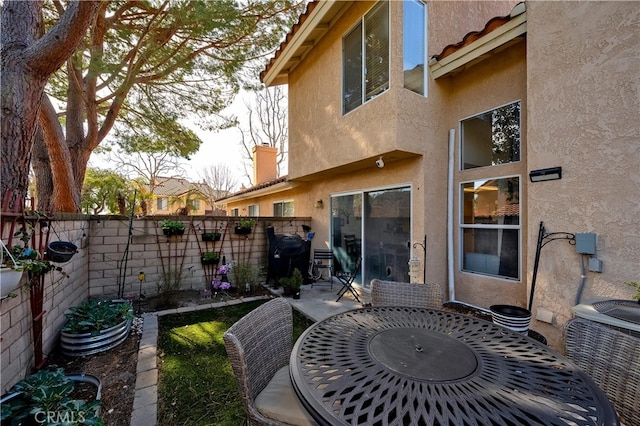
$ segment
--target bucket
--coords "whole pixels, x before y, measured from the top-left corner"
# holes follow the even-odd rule
[[[530,324],[532,315],[530,311],[520,307],[508,305],[492,305],[490,308],[493,322],[498,325],[502,326],[516,332],[524,334],[528,334]]]

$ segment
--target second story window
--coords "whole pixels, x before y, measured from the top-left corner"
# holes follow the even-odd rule
[[[343,39],[343,113],[346,114],[389,88],[389,7],[388,2],[384,1],[373,7]]]
[[[480,167],[493,166],[520,161],[520,102],[515,102],[474,116],[461,121],[462,153],[462,170]]]
[[[419,0],[406,0],[403,4],[404,8],[403,15],[403,59],[404,87],[416,93],[423,95],[427,95],[426,86],[426,80],[425,65],[427,34],[426,30],[427,26],[427,22],[426,5]]]

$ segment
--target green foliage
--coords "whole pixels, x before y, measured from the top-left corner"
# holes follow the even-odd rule
[[[302,272],[297,268],[295,268],[291,276],[292,277],[283,277],[279,279],[279,283],[284,286],[288,286],[294,290],[299,290],[304,282]]]
[[[633,287],[636,289],[636,294],[631,296],[633,299],[638,300],[640,301],[640,285],[638,282],[632,281],[628,281],[630,282],[625,282],[626,285]]]
[[[66,418],[73,421],[67,424],[104,425],[103,421],[97,414],[101,402],[95,400],[88,402],[81,400],[73,400],[70,396],[74,389],[73,381],[65,375],[61,368],[54,370],[40,370],[19,382],[12,388],[11,392],[21,392],[20,396],[2,404],[1,421],[12,419],[12,424],[31,424],[27,419],[38,413],[59,413]],[[41,414],[38,419],[38,424],[49,425],[59,425],[56,418],[51,422]]]
[[[81,197],[81,201],[82,211],[87,214],[115,213],[119,213],[118,197],[128,197],[133,191],[126,179],[117,172],[98,168],[88,168],[86,172]]]
[[[183,222],[170,219],[166,219],[161,222],[161,227],[163,230],[166,229],[174,231],[182,231],[185,229],[185,225]]]
[[[238,288],[243,289],[246,283],[250,283],[249,284],[252,290],[258,285],[262,270],[262,268],[256,265],[243,261],[236,262],[231,270],[234,278],[234,282]]]
[[[125,320],[133,318],[133,311],[130,303],[126,302],[116,302],[108,300],[101,300],[93,299],[86,301],[75,307],[69,308],[70,312],[65,314],[67,322],[62,329],[62,331],[75,334],[91,333],[93,335],[98,335],[100,331],[110,328],[120,323]]]
[[[254,228],[252,227],[256,224],[256,220],[255,218],[245,217],[240,217],[238,223],[239,221],[239,226],[245,228]]]
[[[220,257],[219,253],[213,252],[204,252],[201,257],[202,262],[214,263],[218,263],[220,261]]]
[[[159,332],[158,343],[159,349],[164,355],[159,375],[158,392],[158,425],[180,424],[220,426],[234,426],[246,423],[241,399],[224,346],[222,335],[237,320],[267,300],[261,300],[213,309],[190,312],[183,314],[163,316],[159,320]],[[313,323],[294,309],[293,313],[294,325],[293,339],[294,340]]]

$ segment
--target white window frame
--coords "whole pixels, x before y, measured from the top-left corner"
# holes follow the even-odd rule
[[[486,276],[491,278],[513,282],[522,282],[522,257],[523,253],[522,236],[522,206],[523,200],[521,196],[523,187],[523,179],[521,174],[511,174],[511,175],[484,177],[480,177],[473,179],[464,180],[458,182],[459,211],[458,220],[459,238],[458,242],[459,246],[459,251],[458,270],[463,273]],[[507,179],[509,178],[518,178],[518,189],[519,219],[517,225],[483,224],[464,224],[464,185],[482,180],[488,180]],[[494,230],[505,229],[514,229],[518,231],[518,277],[516,278],[500,275],[463,269],[464,267],[465,248],[464,243],[464,229],[490,229]]]
[[[390,87],[391,81],[391,10],[389,1],[384,0],[377,3],[368,10],[345,34],[342,38],[342,58],[341,62],[342,78],[342,88],[341,92],[342,100],[342,113],[345,115],[357,109],[371,100],[388,91]],[[366,18],[377,9],[382,3],[386,3],[387,11],[388,50],[387,67],[387,87],[369,98],[367,95],[366,85],[367,81],[366,66],[367,59],[366,40]],[[361,80],[361,96],[360,103],[356,105],[348,111],[346,111],[345,98],[345,54],[344,49],[345,39],[355,31],[359,24],[361,27],[361,64],[360,68]]]
[[[156,209],[159,211],[163,211],[168,210],[168,198],[166,197],[157,197],[156,202]]]
[[[272,208],[274,218],[275,217],[291,217],[295,216],[295,203],[293,199],[289,199],[287,200],[283,200],[275,202],[272,203]],[[292,213],[290,216],[284,215],[285,211],[285,205],[287,204],[291,204],[292,208]],[[281,205],[282,212],[282,216],[276,216],[275,211],[275,206],[277,205]]]
[[[428,95],[428,81],[429,83],[428,72],[428,6],[423,0],[404,0],[403,7],[403,69],[404,67],[404,58],[406,53],[405,38],[406,24],[405,26],[406,3],[417,3],[422,5],[424,9],[424,31],[423,38],[424,36],[423,66],[423,93],[416,92],[406,87],[406,83],[403,77],[403,86],[405,89],[417,94],[427,97]]]
[[[259,204],[250,204],[252,205],[248,205],[247,208],[248,216],[253,217],[258,217],[259,215]]]

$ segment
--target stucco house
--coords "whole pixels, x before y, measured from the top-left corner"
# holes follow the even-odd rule
[[[276,203],[287,203],[295,216],[311,216],[313,247],[329,247],[347,263],[362,255],[362,271],[357,283],[364,292],[373,278],[422,281],[422,273],[409,277],[409,259],[418,259],[427,281],[441,284],[449,299],[485,308],[497,303],[531,307],[535,327],[552,342],[561,340],[563,325],[573,316],[571,308],[579,302],[597,297],[629,299],[632,291],[624,282],[640,280],[640,153],[639,128],[640,10],[635,2],[403,1],[312,1],[260,76],[267,86],[288,84],[289,102],[289,174],[236,194],[226,200],[235,215],[270,216]],[[575,233],[594,243],[593,251],[573,241]],[[551,234],[569,236],[562,241],[545,241]]]
[[[207,195],[213,192],[203,183],[193,183],[184,178],[168,177],[157,177],[153,186],[153,197],[149,204],[149,214],[156,215],[188,214],[195,215],[212,214],[212,205]]]

